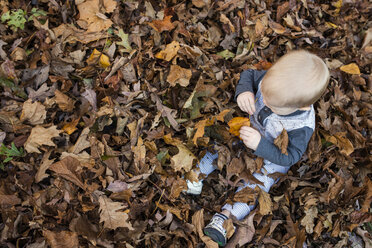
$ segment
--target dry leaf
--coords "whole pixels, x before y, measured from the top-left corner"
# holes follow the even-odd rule
[[[334,144],[338,147],[340,148],[340,152],[345,155],[348,156],[355,151],[353,145],[347,137],[346,139],[346,132],[339,132],[331,136],[327,135],[325,135],[325,139],[330,142]]]
[[[287,29],[280,24],[272,21],[268,23],[270,24],[269,25],[272,30],[276,33],[278,34],[282,34],[285,33],[286,30]]]
[[[187,184],[185,180],[181,178],[176,179],[178,180],[173,181],[171,189],[170,197],[174,199],[178,198],[179,197],[181,192],[185,190],[187,190]]]
[[[105,31],[110,28],[113,23],[110,19],[106,18],[103,13],[100,12],[101,9],[105,10],[106,13],[112,13],[116,9],[117,3],[115,0],[108,0],[102,1],[103,5],[103,8],[100,8],[100,0],[87,0],[77,5],[77,7],[80,13],[78,23],[82,28],[87,29],[87,33]]]
[[[28,153],[37,152],[35,153],[39,153],[41,152],[37,149],[42,145],[55,146],[55,145],[51,139],[57,137],[58,137],[61,132],[59,129],[58,131],[56,126],[52,126],[48,128],[46,128],[39,126],[35,126],[31,131],[31,133],[24,145],[25,149]]]
[[[3,194],[1,191],[0,193],[0,205],[2,208],[12,206],[17,205],[21,203],[21,199],[20,199],[15,195],[11,195]]]
[[[171,158],[171,164],[172,168],[176,171],[180,171],[184,170],[186,172],[190,171],[193,165],[193,162],[196,158],[192,152],[185,146],[182,144],[178,144],[177,147],[179,151],[179,153]]]
[[[258,193],[257,191],[249,187],[245,187],[234,195],[233,200],[235,202],[239,202],[246,203],[249,205],[253,203],[255,203],[256,199],[257,199]]]
[[[259,205],[258,212],[263,216],[268,214],[272,214],[273,203],[272,202],[269,194],[261,189],[260,187],[256,186],[255,190],[259,192],[259,196],[258,199]]]
[[[108,56],[104,54],[102,54],[99,59],[99,64],[102,68],[106,68],[110,66],[110,61]]]
[[[78,236],[76,232],[65,231],[57,232],[50,231],[46,229],[42,231],[43,235],[46,239],[51,248],[68,248],[79,247],[79,243]]]
[[[232,119],[228,122],[229,128],[230,126],[229,132],[234,135],[239,137],[240,136],[240,132],[239,132],[241,127],[244,126],[250,126],[250,122],[249,118],[243,117],[236,117]]]
[[[80,118],[76,118],[78,119],[75,119],[70,122],[69,122],[62,127],[62,131],[63,130],[68,134],[70,135],[77,130],[77,127],[76,127],[79,122]]]
[[[312,234],[314,230],[314,219],[317,218],[318,214],[318,210],[316,206],[312,206],[311,208],[307,209],[305,209],[305,216],[301,221],[301,225],[304,226],[307,233]]]
[[[193,224],[195,229],[194,230],[199,236],[200,238],[205,244],[208,248],[217,248],[219,247],[217,243],[212,240],[211,238],[205,235],[204,234],[202,230],[203,230],[204,226],[204,209],[202,209],[198,211],[192,216],[192,224]]]
[[[345,72],[349,74],[355,74],[359,75],[360,73],[360,71],[358,65],[355,63],[349,63],[351,64],[341,66],[340,69],[340,70]]]
[[[130,230],[134,230],[131,223],[128,221],[129,217],[127,213],[122,210],[126,207],[122,204],[123,203],[113,201],[109,198],[104,195],[103,195],[99,197],[99,201],[100,207],[99,206],[100,218],[100,223],[103,222],[104,224],[104,228],[107,228],[115,230],[119,227],[125,227],[129,229]]]
[[[23,105],[22,112],[20,118],[21,121],[28,121],[33,125],[43,124],[44,120],[45,120],[47,111],[45,110],[45,106],[39,102],[37,101],[33,103],[31,99],[30,99],[23,103]]]
[[[72,182],[78,186],[83,189],[85,189],[85,185],[82,182],[81,176],[77,172],[80,168],[80,162],[76,159],[72,157],[66,157],[60,161],[53,164],[49,166],[49,169],[55,172],[55,173],[63,178]]]
[[[56,90],[55,93],[55,98],[56,102],[61,110],[64,111],[68,112],[72,112],[74,108],[75,101],[73,100],[69,97],[58,90]]]
[[[235,230],[232,219],[230,218],[226,220],[225,220],[223,224],[224,229],[225,227],[226,233],[226,238],[229,239],[231,238],[235,231]]]
[[[163,204],[157,204],[158,207],[165,212],[169,211],[170,212],[175,215],[181,220],[183,220],[182,216],[181,215],[181,210],[179,208],[175,207],[171,207],[167,205]]]
[[[191,70],[183,68],[177,65],[171,65],[170,71],[168,75],[167,80],[170,84],[170,85],[174,87],[177,83],[178,84],[184,87],[188,86],[190,82],[189,81],[191,78],[192,74]]]
[[[74,146],[72,146],[69,150],[69,152],[76,154],[80,153],[80,152],[89,147],[90,147],[90,143],[88,139],[89,131],[90,133],[90,129],[91,128],[87,127],[85,128],[84,128]]]
[[[287,149],[289,141],[288,135],[287,131],[283,128],[283,129],[280,135],[276,138],[275,137],[274,143],[281,151],[282,154],[288,155]]]
[[[172,60],[176,55],[179,49],[180,49],[180,44],[176,41],[174,41],[167,45],[165,49],[159,52],[155,55],[156,58],[161,59],[168,61]]]
[[[238,244],[238,247],[242,247],[246,244],[252,241],[253,237],[255,233],[255,229],[253,221],[254,220],[255,212],[252,213],[243,219],[241,227],[240,225],[235,232],[234,236],[229,240],[225,247],[226,248],[236,248]]]
[[[198,138],[203,137],[205,131],[205,127],[213,125],[214,121],[210,119],[200,120],[197,124],[195,124],[196,131],[194,135],[193,140],[194,145],[197,145],[197,142]]]
[[[175,27],[173,23],[171,21],[172,16],[166,16],[162,19],[164,20],[154,20],[150,23],[148,23],[150,26],[160,33],[164,31],[170,31],[174,29]]]
[[[44,154],[40,164],[40,166],[35,176],[35,182],[38,183],[44,179],[45,178],[49,176],[50,175],[45,173],[45,172],[54,161],[56,159],[49,160],[49,157],[52,151],[53,150],[50,150],[45,153]]]

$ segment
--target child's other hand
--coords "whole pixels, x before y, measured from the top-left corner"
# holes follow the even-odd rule
[[[251,149],[256,150],[261,138],[261,137],[260,133],[256,130],[250,127],[246,126],[242,126],[240,130],[240,137],[243,141],[246,146]]]
[[[255,111],[255,98],[254,93],[250,92],[249,90],[238,95],[237,99],[237,103],[240,109],[250,114],[252,116]]]

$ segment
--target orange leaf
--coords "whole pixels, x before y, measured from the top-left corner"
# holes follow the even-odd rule
[[[169,31],[174,29],[175,27],[173,23],[171,21],[172,16],[166,16],[162,19],[164,20],[154,20],[150,23],[147,24],[150,26],[160,33],[164,31]]]
[[[229,132],[234,135],[236,136],[240,136],[240,135],[239,131],[242,126],[250,126],[250,122],[249,118],[243,117],[236,117],[232,119],[228,122],[229,128],[230,126]]]
[[[196,132],[193,138],[193,142],[196,146],[197,144],[197,140],[199,137],[203,137],[205,131],[205,127],[207,126],[211,126],[214,122],[215,118],[214,117],[211,119],[207,119],[199,121],[195,126],[196,130]]]

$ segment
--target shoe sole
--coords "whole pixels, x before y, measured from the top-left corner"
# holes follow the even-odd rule
[[[211,238],[213,241],[217,242],[219,246],[224,246],[226,245],[226,241],[224,236],[217,230],[213,228],[204,228],[204,234]]]

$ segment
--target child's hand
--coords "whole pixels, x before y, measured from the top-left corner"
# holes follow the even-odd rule
[[[237,103],[240,109],[250,114],[252,116],[255,111],[255,98],[254,93],[250,92],[249,90],[238,95],[237,99]]]
[[[240,130],[240,137],[243,141],[246,146],[251,149],[256,150],[261,138],[261,137],[260,133],[256,130],[250,127],[246,126],[242,126]]]

